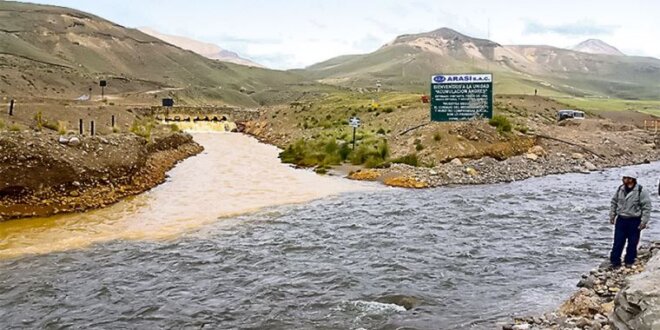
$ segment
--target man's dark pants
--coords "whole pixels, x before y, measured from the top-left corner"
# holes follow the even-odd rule
[[[637,248],[640,237],[640,232],[639,227],[641,223],[641,218],[630,218],[618,217],[616,221],[613,247],[611,252],[610,259],[611,264],[616,267],[621,265],[621,256],[627,240],[626,254],[624,262],[628,265],[634,264],[637,254]]]

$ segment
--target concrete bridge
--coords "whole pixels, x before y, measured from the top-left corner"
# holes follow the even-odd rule
[[[177,122],[196,122],[200,121],[211,122],[231,122],[240,123],[259,119],[259,109],[252,109],[223,106],[203,106],[199,107],[191,106],[177,106],[171,107],[153,106],[149,108],[136,108],[129,110],[138,115],[143,116],[151,116],[159,120]]]

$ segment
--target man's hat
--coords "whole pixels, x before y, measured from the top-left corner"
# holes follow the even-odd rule
[[[631,170],[627,170],[622,173],[622,177],[626,177],[631,178],[636,180],[638,177],[637,173],[635,171]]]

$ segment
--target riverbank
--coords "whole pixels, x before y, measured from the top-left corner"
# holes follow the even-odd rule
[[[555,311],[539,316],[519,318],[515,319],[514,323],[503,325],[502,330],[571,329],[588,329],[592,330],[603,329],[641,330],[654,329],[659,326],[660,305],[658,303],[657,284],[660,277],[660,242],[655,242],[639,249],[638,259],[633,267],[629,268],[622,267],[614,270],[609,268],[609,263],[605,262],[598,267],[583,275],[577,285],[580,289],[576,292]]]
[[[624,121],[610,113],[588,113],[587,119],[556,122],[556,110],[567,106],[546,98],[517,95],[497,96],[495,104],[498,120],[490,122],[481,120],[459,123],[428,123],[428,107],[411,104],[399,104],[389,108],[367,109],[326,104],[264,109],[258,120],[247,123],[245,131],[266,143],[273,144],[286,151],[281,156],[283,162],[289,162],[301,167],[315,167],[318,173],[335,172],[332,168],[343,168],[343,164],[351,163],[360,169],[345,174],[351,179],[383,182],[385,185],[409,188],[425,188],[449,185],[486,184],[515,181],[552,174],[584,173],[660,160],[660,143],[655,132],[644,129],[644,121],[655,117],[631,111],[629,120]],[[342,117],[361,115],[363,125],[357,132],[355,149],[350,143],[352,130],[342,122]]]
[[[193,140],[189,134],[181,133],[162,133],[148,141],[144,138],[130,133],[95,136],[83,136],[67,141],[62,141],[57,133],[45,131],[39,132],[26,130],[18,132],[5,132],[0,135],[0,221],[18,218],[53,215],[61,213],[78,212],[107,206],[116,202],[123,198],[144,192],[165,181],[167,172],[178,162],[201,152],[203,148]]]

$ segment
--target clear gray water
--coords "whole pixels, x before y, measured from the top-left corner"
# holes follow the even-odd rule
[[[436,329],[496,329],[495,322],[514,314],[538,313],[552,309],[572,293],[580,274],[598,265],[607,255],[613,230],[607,221],[609,198],[619,183],[618,170],[587,175],[575,174],[532,179],[510,184],[418,190],[389,189],[345,194],[300,205],[274,207],[252,214],[221,219],[192,232],[168,241],[113,240],[81,249],[0,260],[0,323],[4,329],[40,328],[169,329]],[[655,180],[660,174],[656,164],[637,166],[647,190],[655,191]],[[413,309],[406,310],[382,298],[397,295],[416,299]],[[654,225],[642,235],[645,241],[659,237],[660,225]]]

